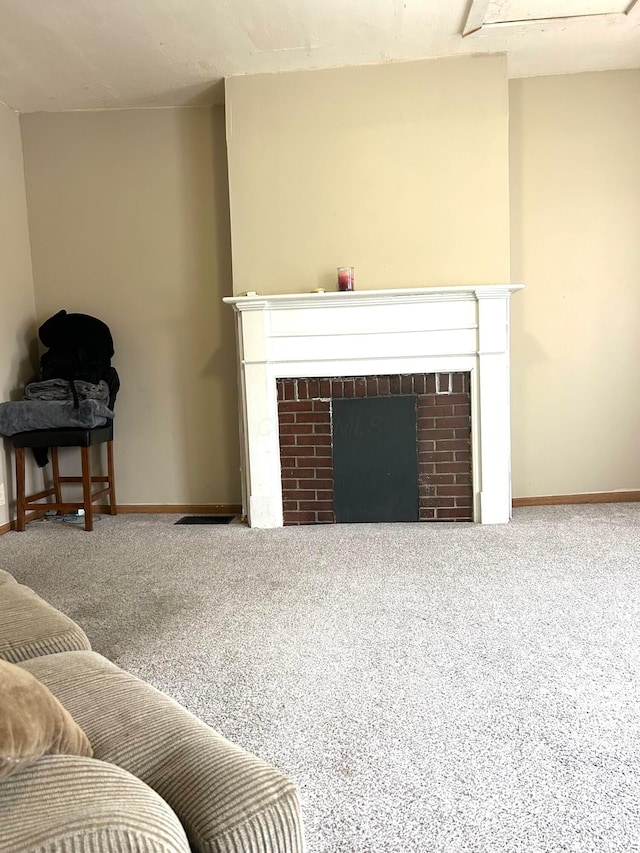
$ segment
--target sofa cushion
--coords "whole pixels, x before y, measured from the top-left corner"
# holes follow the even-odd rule
[[[27,587],[15,582],[10,575],[0,578],[0,659],[16,663],[38,656],[65,651],[91,649],[90,643],[85,633],[75,622],[47,603]]]
[[[94,652],[74,652],[36,658],[21,665],[49,687],[84,729],[91,741],[96,757],[123,767],[150,785],[168,802],[181,819],[193,848],[204,853],[235,853],[249,850],[253,853],[298,853],[304,848],[298,796],[294,784],[282,773],[228,741],[171,699]]]
[[[76,755],[91,757],[92,750],[86,735],[52,693],[32,675],[19,667],[5,661],[0,661],[0,780],[26,767],[47,753]]]
[[[0,853],[126,853],[189,853],[189,846],[179,820],[167,804],[146,785],[122,769],[93,759],[67,756],[45,756],[29,768],[3,781],[0,785]]]

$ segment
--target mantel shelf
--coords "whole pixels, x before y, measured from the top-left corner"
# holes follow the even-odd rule
[[[504,298],[523,288],[523,284],[493,284],[461,286],[396,289],[366,290],[343,292],[334,291],[282,294],[254,294],[230,297],[226,297],[222,300],[239,311],[250,310],[275,310],[291,308],[324,308],[337,305],[348,307],[371,305],[453,301],[469,299]]]

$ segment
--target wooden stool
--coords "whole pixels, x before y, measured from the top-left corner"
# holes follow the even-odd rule
[[[26,528],[26,512],[56,510],[59,514],[84,509],[85,531],[93,531],[93,503],[100,497],[109,494],[109,514],[117,514],[115,490],[113,451],[113,421],[107,425],[90,429],[80,428],[34,430],[11,435],[16,457],[17,523],[17,530],[21,532]],[[30,495],[26,495],[25,480],[25,448],[50,448],[53,474],[53,487]],[[81,448],[82,477],[61,477],[59,472],[58,447],[77,447]],[[91,446],[107,443],[107,476],[92,476]],[[81,483],[83,488],[83,502],[66,502],[62,500],[62,484]],[[107,484],[92,494],[92,483]],[[50,496],[55,496],[55,503],[47,502]]]

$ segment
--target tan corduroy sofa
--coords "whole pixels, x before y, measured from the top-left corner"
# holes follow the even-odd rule
[[[285,775],[222,737],[170,698],[93,651],[83,629],[6,573],[0,570],[0,658],[21,666],[47,686],[90,738],[94,758],[47,754],[25,769],[0,781],[0,853],[261,853],[301,853],[305,850],[297,789]]]

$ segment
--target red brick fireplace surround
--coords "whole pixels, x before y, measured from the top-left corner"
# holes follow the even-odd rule
[[[333,499],[332,400],[337,398],[415,395],[417,399],[417,432],[419,511],[419,521],[473,521],[473,502],[471,450],[471,411],[470,374],[466,372],[424,374],[277,379],[278,410],[284,525],[335,523]]]

